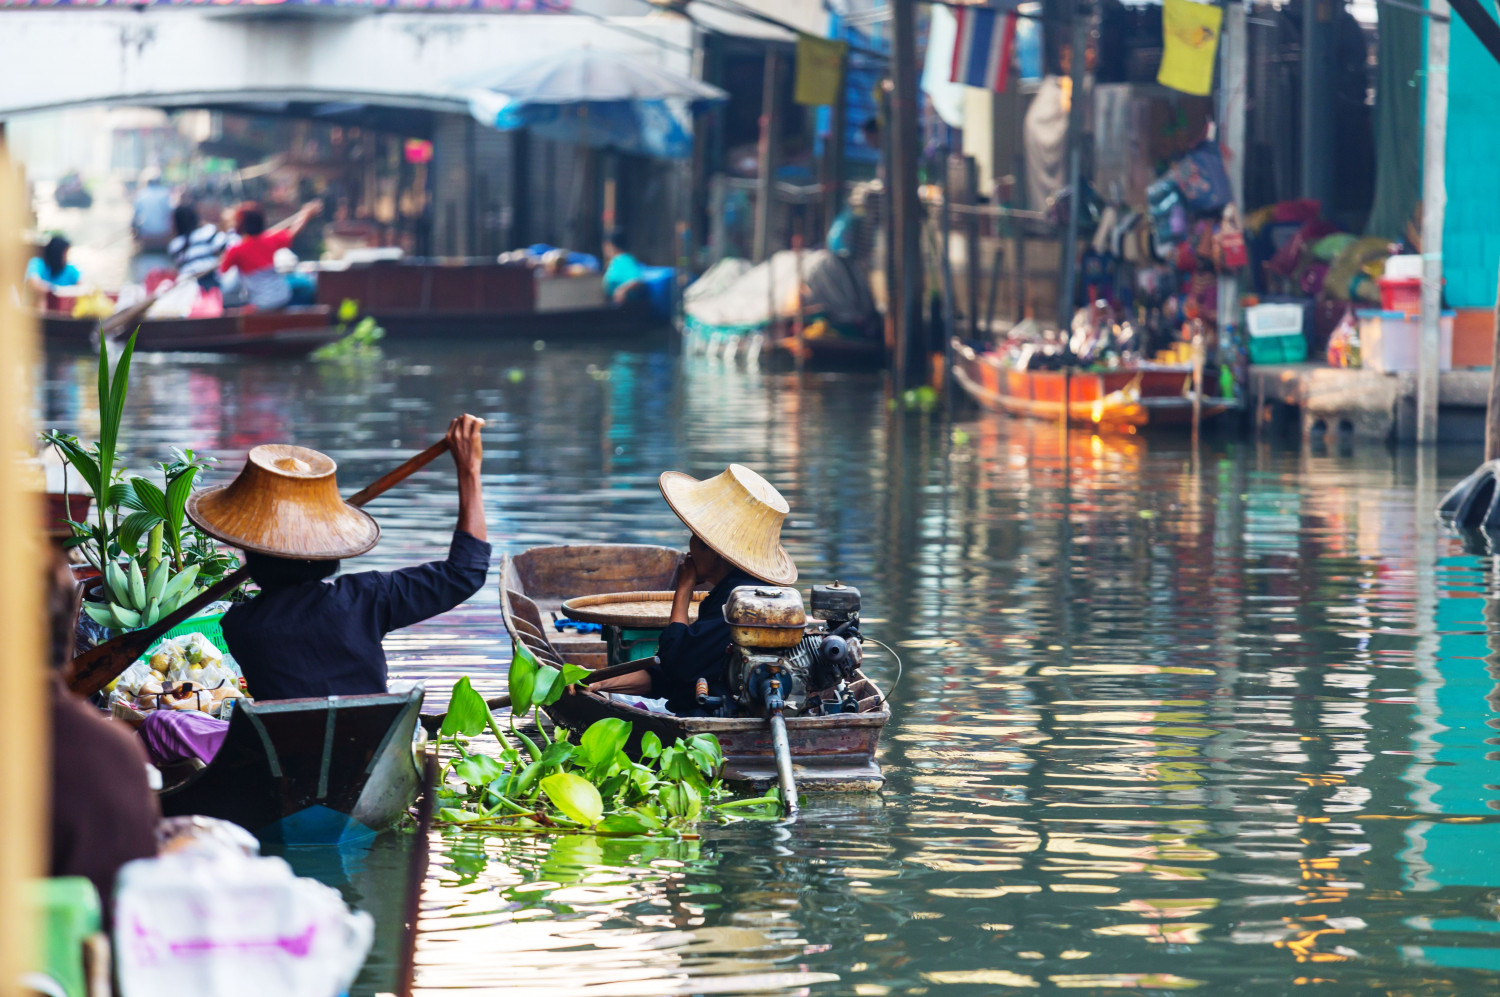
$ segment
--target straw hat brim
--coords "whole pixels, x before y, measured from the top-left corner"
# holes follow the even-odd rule
[[[773,554],[769,557],[735,546],[733,538],[724,534],[721,523],[708,522],[703,518],[701,509],[695,509],[688,500],[688,491],[700,481],[685,473],[676,471],[667,471],[659,476],[659,487],[668,505],[683,523],[706,545],[731,565],[765,582],[780,585],[792,585],[798,578],[798,568],[782,546],[778,543]]]
[[[332,514],[321,510],[316,518],[296,517],[296,509],[258,509],[259,516],[252,516],[224,501],[229,485],[193,491],[186,502],[186,515],[199,529],[225,544],[252,553],[301,560],[339,560],[364,554],[377,545],[381,534],[379,525],[369,514],[342,501]],[[242,520],[254,525],[269,526],[271,521],[283,520],[277,530],[262,529],[258,535],[251,535],[246,528],[235,524]]]

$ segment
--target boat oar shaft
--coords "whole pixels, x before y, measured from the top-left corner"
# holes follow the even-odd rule
[[[782,793],[786,816],[795,816],[799,808],[797,792],[792,766],[790,746],[784,717],[779,710],[772,713],[768,719],[770,727],[778,777]]]
[[[143,655],[156,640],[209,604],[230,593],[249,578],[248,569],[243,566],[151,626],[121,634],[74,658],[68,667],[66,678],[69,688],[77,695],[88,696],[104,687]],[[446,439],[427,448],[349,499],[350,504],[361,507],[429,463],[449,449]]]

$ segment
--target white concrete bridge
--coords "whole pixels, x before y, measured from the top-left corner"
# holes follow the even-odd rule
[[[552,14],[400,11],[353,8],[151,8],[0,9],[0,119],[29,112],[93,105],[191,106],[366,103],[411,109],[465,113],[466,104],[453,88],[455,81],[563,46],[589,45],[633,52],[681,72],[691,71],[693,25],[682,18],[651,16],[593,18]],[[624,0],[616,5],[643,9],[641,2]]]

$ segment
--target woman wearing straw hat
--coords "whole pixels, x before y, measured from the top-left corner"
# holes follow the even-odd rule
[[[701,481],[675,470],[661,474],[658,484],[667,503],[692,533],[688,553],[678,569],[670,623],[660,637],[658,666],[592,685],[593,690],[633,693],[666,699],[668,709],[679,716],[703,713],[696,699],[696,681],[706,679],[711,696],[727,695],[723,663],[731,643],[729,627],[723,616],[723,606],[734,587],[760,584],[791,585],[799,575],[795,564],[780,544],[780,530],[790,508],[778,491],[757,472],[736,463],[718,475]],[[699,606],[697,622],[689,624],[689,610],[696,587],[713,586]]]
[[[341,499],[336,485],[334,460],[316,451],[284,444],[254,447],[236,480],[225,486],[192,493],[186,513],[201,530],[242,552],[260,594],[226,612],[222,624],[226,644],[244,674],[250,695],[261,701],[387,692],[387,667],[381,641],[386,634],[455,608],[479,590],[485,581],[491,556],[482,504],[480,419],[465,414],[451,421],[446,437],[458,471],[459,515],[447,559],[389,572],[358,572],[334,578],[342,559],[361,555],[375,546],[381,531],[371,516]],[[227,726],[201,714],[155,711],[140,728],[149,753],[167,763],[195,755],[206,760],[216,752]]]

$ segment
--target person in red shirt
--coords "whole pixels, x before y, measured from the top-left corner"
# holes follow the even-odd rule
[[[235,213],[235,228],[242,240],[224,253],[219,268],[224,274],[237,269],[250,306],[260,310],[271,310],[285,307],[292,302],[293,288],[286,275],[281,274],[274,265],[275,253],[281,249],[287,249],[309,220],[321,210],[321,201],[311,201],[288,220],[267,231],[264,213],[256,202],[244,202]]]

